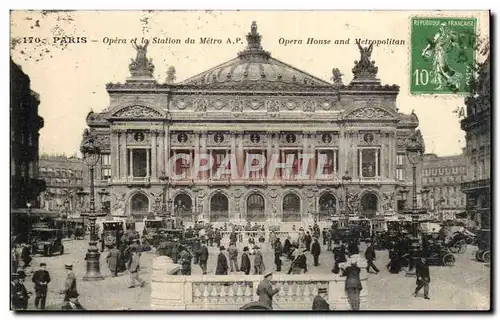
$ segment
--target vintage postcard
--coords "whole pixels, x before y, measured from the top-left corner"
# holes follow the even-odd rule
[[[491,311],[491,214],[490,11],[26,11],[12,10],[10,15],[11,227],[11,310],[201,310],[432,311],[458,310]]]

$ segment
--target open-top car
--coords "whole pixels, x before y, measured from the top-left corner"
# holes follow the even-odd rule
[[[43,228],[33,228],[31,231],[31,238],[32,254],[36,254],[39,253],[46,256],[50,256],[55,253],[64,254],[64,247],[62,243],[62,239],[63,233],[61,229]]]

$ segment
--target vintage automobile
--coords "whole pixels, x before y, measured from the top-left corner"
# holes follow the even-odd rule
[[[453,266],[455,263],[455,257],[448,247],[440,242],[436,242],[429,246],[427,259],[429,264],[439,265],[446,266]]]
[[[154,239],[158,237],[158,230],[163,228],[166,226],[165,225],[163,220],[153,219],[148,219],[144,221],[144,227],[142,235],[142,242],[147,245],[150,245],[155,246],[155,244],[158,245],[158,242]]]
[[[81,222],[75,222],[74,225],[74,232],[73,230],[74,239],[76,240],[78,239],[83,240],[85,235],[85,226],[83,221]]]
[[[478,249],[475,253],[475,259],[481,262],[490,263],[491,259],[491,251],[489,245],[483,240],[478,240]]]
[[[103,229],[101,241],[101,253],[105,247],[114,247],[118,248],[120,244],[124,231],[123,232],[124,225],[123,221],[103,221],[102,226],[103,224]]]
[[[31,237],[31,250],[32,254],[40,253],[45,256],[50,256],[55,253],[64,254],[64,247],[62,241],[63,233],[61,229],[45,228],[33,228],[30,235]]]

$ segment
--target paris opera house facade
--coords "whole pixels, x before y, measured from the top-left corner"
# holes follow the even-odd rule
[[[335,81],[327,82],[274,58],[261,47],[261,37],[255,23],[246,37],[248,45],[235,58],[180,82],[159,84],[152,76],[154,65],[147,57],[147,47],[136,47],[137,55],[130,64],[131,77],[124,83],[106,84],[111,103],[100,113],[88,113],[86,135],[95,136],[101,148],[101,158],[96,169],[96,202],[98,208],[107,208],[111,216],[143,218],[170,205],[175,215],[187,221],[198,220],[241,223],[246,221],[275,223],[326,220],[337,217],[341,212],[369,217],[396,214],[411,202],[411,196],[412,170],[405,153],[405,140],[417,131],[418,119],[415,114],[403,114],[397,111],[396,100],[399,90],[398,85],[383,85],[377,77],[375,62],[370,60],[371,48],[360,48],[361,59],[353,62],[353,79],[349,85],[342,84],[339,72],[333,71]],[[268,169],[270,163],[260,166],[254,160],[273,157],[284,164],[271,174]],[[203,162],[201,155],[208,155],[212,160]],[[209,169],[195,171],[195,164]],[[405,198],[400,191],[405,189],[410,192]],[[222,175],[217,170],[222,166],[226,167]],[[299,178],[304,172],[310,176],[306,179]],[[233,161],[225,162],[227,155]]]

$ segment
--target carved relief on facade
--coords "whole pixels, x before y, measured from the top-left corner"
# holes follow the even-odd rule
[[[289,100],[285,102],[285,107],[289,110],[291,111],[296,109],[297,107],[297,102],[293,100]]]
[[[126,193],[118,193],[112,192],[114,193],[111,193],[113,200],[114,203],[111,209],[111,210],[112,215],[126,215]]]
[[[261,101],[254,99],[249,101],[248,102],[248,106],[253,110],[257,110],[261,109],[263,104],[262,101]]]
[[[390,191],[388,192],[384,192],[382,195],[383,200],[382,204],[382,208],[384,212],[387,212],[394,211],[394,191]]]
[[[211,147],[218,146],[230,146],[231,144],[231,135],[225,132],[212,132],[207,135],[207,146]]]
[[[96,136],[97,144],[102,148],[109,148],[110,142],[110,138],[109,134],[104,133]]]
[[[314,100],[306,100],[302,102],[302,108],[303,112],[310,113],[311,113],[315,112],[317,104],[318,103]]]
[[[170,142],[172,146],[181,147],[189,147],[193,146],[196,139],[196,134],[188,132],[182,131],[172,131],[170,134]]]
[[[288,133],[282,132],[279,137],[280,143],[282,145],[297,146],[301,146],[303,143],[303,138],[302,134],[290,132]]]
[[[356,109],[348,114],[346,118],[351,119],[388,119],[393,118],[392,114],[388,112],[383,109],[374,107],[364,107]]]
[[[157,111],[152,108],[144,106],[137,105],[133,105],[133,106],[126,107],[121,109],[113,115],[113,117],[124,118],[159,118],[163,116]]]
[[[193,108],[195,112],[206,112],[209,104],[208,99],[195,99],[193,103]]]
[[[215,110],[223,110],[226,105],[225,101],[224,101],[220,99],[216,99],[216,100],[211,103],[211,104]],[[238,101],[233,100],[229,100],[230,107],[231,105],[232,107],[232,102],[235,102],[235,104],[238,104]]]
[[[133,130],[129,132],[126,134],[127,144],[132,145],[146,145],[150,144],[151,137],[151,133],[146,130]]]

